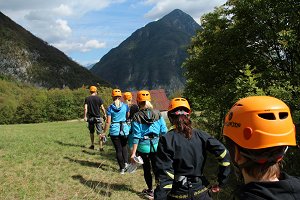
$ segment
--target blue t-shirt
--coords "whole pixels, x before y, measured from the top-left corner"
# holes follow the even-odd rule
[[[128,111],[129,113],[129,109],[128,105],[121,102],[121,104],[119,108],[116,107],[114,103],[109,106],[107,110],[107,116],[111,116],[111,122],[109,132],[111,136],[120,136],[126,135],[126,137],[129,133],[129,127],[126,122],[127,116]]]

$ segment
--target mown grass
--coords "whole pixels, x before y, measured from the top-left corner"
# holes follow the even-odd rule
[[[58,122],[34,124],[10,125],[0,125],[0,132],[0,199],[55,199],[59,200],[72,199],[142,199],[140,192],[146,187],[141,168],[134,174],[120,175],[115,157],[114,150],[109,139],[105,147],[105,151],[100,153],[98,150],[91,150],[87,148],[90,143],[88,131],[84,122],[76,121],[71,122]],[[215,170],[213,161],[208,160],[207,172],[212,179],[215,175]],[[227,196],[225,191],[214,198],[216,199],[223,199]]]

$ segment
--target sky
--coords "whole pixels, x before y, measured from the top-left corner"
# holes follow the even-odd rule
[[[204,14],[213,11],[215,7],[223,5],[226,1],[224,0],[52,0],[48,1],[40,0],[0,0],[0,11],[36,36],[62,51],[73,60],[84,66],[98,62],[101,58],[112,49],[116,47],[138,29],[153,21],[158,20],[175,9],[179,9],[191,16],[200,24],[200,17]]]

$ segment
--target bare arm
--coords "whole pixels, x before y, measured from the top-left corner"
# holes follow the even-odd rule
[[[138,144],[133,144],[133,146],[130,159],[131,159],[131,162],[134,163],[135,162],[133,158],[136,156],[136,152],[137,150]]]
[[[104,129],[104,135],[106,133],[110,126],[111,122],[111,116],[109,115],[106,120],[105,126]]]
[[[88,108],[87,104],[84,104],[84,120],[87,121],[87,114]]]
[[[101,108],[101,109],[104,115],[104,119],[108,118],[107,117],[106,111],[102,103]]]

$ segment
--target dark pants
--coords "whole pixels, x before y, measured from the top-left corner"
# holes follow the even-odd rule
[[[125,163],[128,163],[128,156],[127,139],[128,141],[127,137],[119,136],[110,136],[116,152],[116,156],[120,169],[124,169],[125,167]]]
[[[156,168],[155,162],[156,158],[156,152],[144,153],[138,152],[138,155],[143,159],[144,165],[143,163],[144,178],[146,183],[148,187],[148,189],[153,189],[152,182],[153,182],[152,177],[151,170],[151,168],[153,172],[156,177]],[[156,179],[158,178],[154,178]]]

